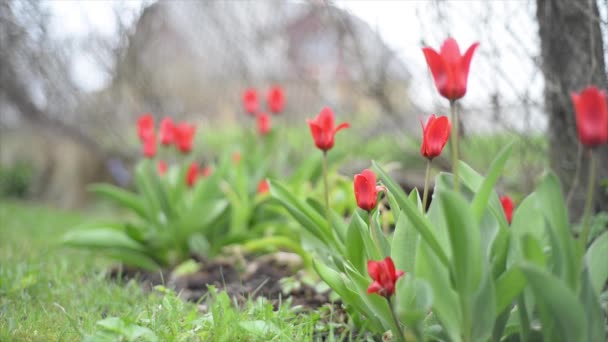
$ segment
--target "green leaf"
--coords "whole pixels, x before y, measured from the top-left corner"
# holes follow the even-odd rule
[[[513,266],[505,272],[497,279],[495,288],[496,300],[496,313],[501,313],[509,308],[512,303],[516,300],[525,287],[526,281],[524,275],[519,267]]]
[[[449,260],[447,256],[436,238],[432,228],[428,220],[413,203],[408,200],[403,191],[382,169],[379,165],[372,161],[374,169],[387,188],[395,197],[400,209],[406,214],[423,239],[427,242],[442,263],[445,265],[449,265]]]
[[[578,262],[579,259],[577,251],[576,241],[573,237],[569,227],[568,210],[563,199],[562,190],[557,176],[552,173],[548,173],[541,182],[536,191],[537,195],[537,205],[540,209],[549,225],[549,233],[552,243],[552,258],[554,262],[555,271],[563,280],[564,278],[571,289],[577,288],[580,272]]]
[[[409,327],[414,327],[422,323],[433,305],[433,296],[432,289],[427,282],[421,279],[416,279],[409,274],[405,274],[401,279],[397,281],[395,295],[396,295],[395,306],[395,311],[402,322]]]
[[[486,268],[481,278],[481,282],[478,289],[475,293],[473,298],[472,313],[472,341],[488,341],[491,337],[495,321],[497,317],[496,304],[496,293],[493,280],[490,276],[489,272]]]
[[[368,256],[366,252],[365,245],[363,239],[369,239],[369,235],[365,236],[362,236],[361,232],[365,231],[366,227],[365,223],[358,214],[359,213],[355,212],[347,229],[346,240],[346,256],[347,258],[359,272],[366,272],[366,264]]]
[[[586,315],[586,320],[589,341],[606,341],[606,331],[604,328],[604,314],[597,294],[591,283],[590,278],[589,269],[583,270],[580,294],[580,300],[584,308]],[[607,269],[608,267],[604,264]]]
[[[456,287],[461,296],[470,296],[478,288],[481,277],[481,268],[480,237],[478,224],[474,221],[473,216],[466,200],[460,195],[450,190],[441,192],[436,195],[440,198],[444,217],[446,218],[450,241],[452,248],[452,269]]]
[[[495,185],[503,171],[505,165],[511,153],[512,149],[513,143],[510,143],[502,149],[502,150],[494,160],[490,166],[488,173],[476,193],[471,206],[472,211],[477,222],[480,222],[488,203],[490,196],[494,190]]]
[[[401,213],[398,218],[393,236],[391,247],[391,258],[394,260],[396,268],[414,275],[416,252],[418,237],[417,232],[405,214]]]
[[[593,242],[587,251],[585,258],[586,263],[589,270],[589,275],[592,286],[597,295],[601,294],[602,289],[608,278],[608,232],[605,232]]]
[[[570,290],[566,283],[539,267],[535,265],[527,263],[522,266],[522,270],[535,296],[540,313],[543,334],[545,341],[588,341],[585,320],[585,311],[574,292]]]
[[[140,197],[135,194],[121,188],[107,184],[93,184],[87,188],[101,197],[105,197],[113,201],[117,204],[126,208],[133,210],[136,214],[145,219],[149,217],[145,206]]]
[[[547,263],[545,254],[540,243],[532,234],[526,234],[522,237],[521,242],[523,251],[524,259],[533,264],[541,267],[545,267]]]
[[[123,248],[130,249],[141,252],[145,252],[145,247],[136,241],[130,238],[126,233],[109,228],[100,227],[95,229],[85,230],[71,231],[65,234],[61,242],[64,245],[72,247],[101,248]]]

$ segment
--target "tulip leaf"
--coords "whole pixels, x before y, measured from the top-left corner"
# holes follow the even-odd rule
[[[414,269],[416,252],[418,236],[414,228],[406,215],[401,213],[395,227],[395,230],[393,236],[391,248],[391,257],[394,261],[396,268],[404,271],[413,275]]]
[[[585,311],[574,292],[571,291],[565,282],[539,267],[532,264],[527,263],[522,266],[522,270],[535,296],[540,314],[543,335],[545,341],[588,341],[585,319]]]
[[[590,282],[596,294],[600,294],[604,285],[608,279],[608,232],[605,232],[593,242],[587,251],[585,256],[585,260],[589,271]]]
[[[491,194],[493,193],[495,185],[503,171],[505,165],[512,151],[513,143],[510,143],[501,150],[490,166],[488,173],[482,183],[477,190],[471,206],[472,211],[476,220],[480,222],[488,203]]]
[[[352,262],[354,267],[360,272],[366,272],[366,262],[368,259],[364,242],[364,239],[369,239],[369,236],[362,236],[361,232],[365,230],[365,223],[358,214],[356,211],[351,220],[347,229],[346,242],[346,256],[348,260]]]
[[[604,316],[598,295],[592,285],[589,272],[589,269],[584,269],[581,276],[582,279],[580,293],[580,300],[583,305],[586,315],[586,320],[589,341],[606,341],[606,331],[604,328]],[[608,259],[604,259],[604,267],[607,268],[605,262]]]
[[[432,228],[428,220],[420,211],[417,206],[410,202],[403,191],[384,171],[377,163],[373,162],[372,161],[374,170],[375,170],[389,191],[394,195],[399,207],[409,218],[423,239],[427,242],[439,259],[444,265],[448,265],[449,261],[447,256],[436,238]],[[397,208],[392,209],[396,210]]]
[[[113,201],[119,205],[133,210],[136,214],[145,219],[149,218],[145,206],[140,197],[135,194],[121,188],[112,185],[106,184],[94,184],[88,187],[88,189],[96,194],[107,198]]]
[[[571,289],[577,288],[579,270],[576,244],[569,227],[568,210],[565,204],[559,180],[555,174],[550,173],[545,176],[536,190],[537,198],[537,205],[540,209],[548,223],[548,231],[552,244],[551,252],[554,263],[555,271],[561,278],[566,280]]]
[[[526,284],[526,280],[520,268],[516,266],[511,267],[498,278],[496,282],[495,292],[496,296],[496,312],[501,313],[509,308],[509,307],[517,298],[523,290]]]

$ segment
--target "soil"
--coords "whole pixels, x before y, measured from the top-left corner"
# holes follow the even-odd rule
[[[225,290],[229,295],[240,303],[262,296],[268,299],[276,306],[290,297],[293,306],[298,306],[306,310],[314,310],[326,305],[333,305],[335,310],[342,312],[340,303],[330,301],[328,290],[321,292],[307,282],[301,281],[304,273],[296,271],[299,267],[290,253],[277,253],[258,257],[230,257],[216,258],[212,261],[197,259],[201,267],[196,272],[181,276],[174,276],[170,270],[164,270],[160,272],[151,272],[126,267],[113,269],[110,273],[111,278],[134,279],[139,280],[145,288],[151,289],[154,285],[163,285],[173,288],[183,299],[199,303],[208,294],[208,285],[213,285],[219,290]],[[281,282],[282,278],[291,278],[290,283],[297,283],[297,286],[282,287]]]

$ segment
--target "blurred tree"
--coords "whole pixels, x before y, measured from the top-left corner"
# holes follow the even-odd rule
[[[565,192],[570,192],[569,204],[572,220],[581,217],[585,201],[588,172],[588,156],[578,146],[577,133],[573,105],[570,98],[570,92],[579,91],[588,85],[593,84],[606,90],[608,84],[603,50],[605,47],[602,40],[601,25],[608,25],[608,23],[602,21],[598,11],[598,3],[602,0],[537,0],[537,17],[541,42],[542,68],[545,80],[545,88],[544,93],[546,109],[549,116],[550,154],[552,167],[561,179]],[[598,158],[598,189],[600,180],[608,178],[608,145],[595,151]],[[608,196],[605,191],[596,191],[595,210],[608,210]],[[581,166],[577,175],[577,165]]]

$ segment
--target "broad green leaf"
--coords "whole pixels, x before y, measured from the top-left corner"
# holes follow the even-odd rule
[[[346,244],[346,256],[348,260],[352,262],[355,268],[360,272],[365,272],[366,270],[367,255],[363,239],[368,238],[367,236],[362,236],[361,232],[364,231],[365,224],[357,212],[355,212],[347,229]]]
[[[496,293],[494,285],[494,282],[490,276],[489,268],[486,264],[486,268],[483,273],[479,287],[473,296],[472,311],[472,320],[471,333],[473,341],[488,341],[491,337],[497,313],[496,308]]]
[[[456,287],[460,295],[469,298],[478,288],[481,279],[482,267],[480,247],[480,237],[478,225],[474,219],[470,208],[465,199],[457,193],[450,191],[443,191],[437,194],[441,200],[442,210],[447,222],[450,241],[452,248],[452,275],[455,280]]]
[[[496,298],[496,313],[501,313],[509,308],[510,306],[517,298],[523,290],[526,284],[526,280],[520,268],[514,265],[505,272],[497,279],[495,288]]]
[[[495,185],[503,171],[505,165],[511,153],[513,144],[511,143],[505,146],[492,163],[488,172],[480,187],[476,189],[476,193],[471,206],[472,211],[476,220],[480,222],[488,203],[490,196],[494,190]]]
[[[387,256],[391,256],[391,247],[389,242],[387,238],[382,229],[381,224],[379,217],[380,212],[376,209],[375,212],[372,212],[372,220],[373,224],[369,229],[374,231],[376,235],[383,260]]]
[[[400,319],[406,326],[411,327],[418,325],[426,318],[433,305],[433,296],[432,289],[427,282],[421,279],[416,279],[411,275],[406,273],[402,278],[397,281],[395,295],[395,311]]]
[[[136,214],[145,219],[149,217],[145,206],[140,197],[135,194],[121,188],[112,185],[106,184],[95,184],[88,187],[89,190],[99,195],[107,198],[114,201],[118,205],[128,208],[134,211]]]
[[[391,248],[391,257],[394,261],[396,268],[414,275],[416,250],[417,246],[418,234],[405,214],[401,213],[397,222],[393,236]]]
[[[340,238],[340,241],[344,241],[346,237],[347,226],[344,221],[343,217],[331,208],[330,209],[330,215],[331,223],[332,230],[336,232],[338,237]],[[320,215],[325,218],[326,216],[326,211],[325,206],[318,201],[310,197],[306,199],[306,203]]]
[[[134,250],[134,251],[145,252],[145,247],[136,241],[130,238],[126,233],[109,228],[101,227],[95,229],[83,230],[77,230],[71,231],[65,234],[61,242],[64,245],[72,247],[99,248],[124,248]]]
[[[372,161],[374,170],[375,170],[386,186],[389,191],[393,193],[400,208],[408,217],[421,236],[429,245],[442,263],[447,266],[449,263],[448,257],[437,240],[433,232],[433,230],[427,218],[418,210],[417,206],[410,202],[403,191],[382,169],[379,165]],[[395,211],[397,208],[393,208]]]
[[[532,234],[526,234],[521,238],[521,242],[523,251],[524,259],[529,262],[533,264],[542,267],[546,267],[547,263],[545,254],[540,243]]]
[[[586,322],[589,341],[606,341],[606,331],[604,327],[604,314],[597,294],[591,283],[589,271],[587,268],[583,270],[580,293],[580,300],[584,308],[586,315]],[[605,264],[604,267],[608,268]]]
[[[594,290],[597,295],[601,294],[602,289],[608,278],[608,232],[605,232],[592,243],[590,247],[589,247],[585,256],[585,261],[589,271],[590,281]]]
[[[117,260],[127,265],[152,271],[160,270],[159,269],[161,265],[166,265],[165,261],[160,262],[156,262],[153,258],[141,252],[129,249],[121,248],[103,248],[103,253],[109,257],[109,258]],[[161,259],[160,256],[156,258]]]
[[[522,266],[522,270],[536,298],[540,314],[543,334],[546,341],[569,341],[573,342],[580,341],[588,341],[585,318],[585,312],[575,293],[571,291],[566,283],[536,265],[527,263]]]
[[[554,262],[555,271],[563,280],[564,278],[571,289],[575,289],[577,286],[580,272],[578,262],[579,258],[577,253],[576,242],[573,238],[569,225],[568,214],[568,210],[565,204],[560,183],[556,175],[552,173],[548,173],[542,180],[536,191],[537,195],[537,205],[541,210],[549,224],[548,230],[552,241],[552,258]]]

